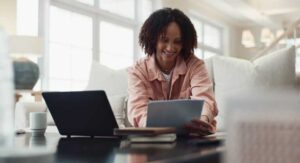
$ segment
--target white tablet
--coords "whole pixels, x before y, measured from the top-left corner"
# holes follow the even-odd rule
[[[147,118],[147,127],[176,127],[176,130],[177,134],[182,135],[187,133],[187,132],[184,128],[184,124],[188,123],[189,122],[193,119],[195,118],[199,118],[201,115],[202,109],[204,102],[204,100],[197,100],[183,99],[185,100],[179,99],[181,100],[172,100],[154,101],[150,101],[148,105]]]

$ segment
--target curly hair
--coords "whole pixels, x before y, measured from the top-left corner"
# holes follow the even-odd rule
[[[184,59],[186,59],[191,55],[194,53],[194,48],[198,47],[197,46],[197,36],[196,31],[190,19],[181,11],[178,9],[164,8],[158,10],[151,14],[148,18],[144,23],[139,34],[139,43],[142,49],[145,51],[146,55],[150,56],[156,53],[156,45],[160,35],[164,34],[166,31],[167,26],[172,22],[175,22],[179,27],[181,31],[182,49],[180,55],[182,55]]]

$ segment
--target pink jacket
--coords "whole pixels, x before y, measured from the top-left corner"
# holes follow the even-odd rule
[[[182,99],[201,99],[205,100],[202,115],[206,115],[209,119],[209,122],[216,128],[216,124],[215,117],[218,113],[218,111],[212,90],[212,84],[209,78],[204,62],[193,55],[186,61],[182,58],[178,56],[171,81],[171,86],[168,90],[168,83],[155,63],[155,59],[154,55],[138,60],[132,67],[128,68],[128,90],[129,94],[128,105],[128,118],[131,124],[136,127],[146,127],[147,107],[149,100],[159,100]]]

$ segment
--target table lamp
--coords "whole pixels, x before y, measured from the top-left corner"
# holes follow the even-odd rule
[[[13,35],[15,36],[10,36],[9,39],[10,53],[13,58],[14,79],[15,89],[18,90],[32,90],[34,86],[38,80],[39,76],[39,66],[34,62],[27,58],[37,57],[35,58],[37,58],[41,56],[44,52],[44,46],[43,39],[39,37],[31,36],[25,36]]]

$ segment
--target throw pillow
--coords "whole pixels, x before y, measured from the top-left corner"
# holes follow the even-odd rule
[[[47,125],[54,126],[55,126],[55,123],[53,118],[48,108],[47,107],[46,113],[47,111]]]
[[[126,69],[116,70],[114,70],[110,68],[100,64],[96,62],[93,62],[92,64],[89,81],[86,90],[104,90],[106,93],[119,127],[124,127],[125,125],[126,114],[125,110],[125,106],[124,104],[127,93],[127,73]]]
[[[218,107],[219,111],[219,115],[217,117],[217,130],[225,130],[224,121],[224,117],[226,112],[225,108],[226,98],[227,98],[233,95],[247,93],[256,92],[260,90],[277,89],[281,89],[284,87],[295,87],[295,50],[294,46],[289,48],[285,48],[271,53],[261,57],[252,62],[247,60],[240,59],[228,57],[214,57],[213,62],[213,68],[215,87],[215,94]]]
[[[118,124],[119,128],[125,127],[125,114],[124,103],[126,95],[116,95],[114,96],[108,96],[108,99],[110,104],[116,120]]]
[[[212,82],[214,82],[213,66],[213,58],[215,57],[212,57],[208,58],[204,60],[205,64],[209,77]]]
[[[96,62],[93,62],[92,64],[88,85],[86,89],[87,90],[103,90],[105,91],[107,95],[122,95],[127,94],[127,74],[126,69],[116,70],[111,69],[107,67]]]

